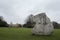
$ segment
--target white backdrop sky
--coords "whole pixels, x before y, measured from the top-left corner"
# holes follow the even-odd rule
[[[52,21],[58,21],[56,22],[60,23],[60,0],[0,0],[0,16],[3,16],[5,20],[9,23],[11,22],[15,23],[19,23],[23,24],[25,19],[26,19],[27,16],[31,14],[35,15],[41,13],[41,12],[45,12],[47,15],[51,20]]]

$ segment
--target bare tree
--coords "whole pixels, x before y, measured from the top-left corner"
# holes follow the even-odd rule
[[[0,21],[3,20],[3,16],[0,16]]]
[[[26,20],[26,23],[24,24],[25,26],[23,27],[32,28],[33,26],[33,18],[34,16],[32,14],[28,16]]]
[[[3,20],[3,16],[0,16],[0,27],[8,27],[8,26],[7,22]]]

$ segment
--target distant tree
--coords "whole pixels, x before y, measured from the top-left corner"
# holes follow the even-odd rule
[[[0,21],[3,21],[3,16],[0,16]]]
[[[14,24],[11,22],[9,25],[9,27],[16,28],[22,27],[22,25],[18,23]]]
[[[2,16],[0,16],[0,27],[8,27],[8,25],[6,21],[4,21]]]
[[[33,22],[34,24],[32,17],[33,19],[33,15],[31,13],[31,16],[30,14],[26,20],[26,23],[22,26],[29,28],[33,28],[34,27]]]
[[[15,24],[19,26],[17,27],[22,27],[22,25],[18,23]]]
[[[56,29],[60,29],[60,27],[59,23],[58,23],[54,21],[53,24],[54,28]]]

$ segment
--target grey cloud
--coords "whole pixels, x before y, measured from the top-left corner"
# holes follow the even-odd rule
[[[58,0],[58,1],[57,0],[0,0],[0,15],[1,15],[5,17],[5,19],[7,22],[10,23],[10,22],[17,23],[18,22],[18,23],[24,23],[24,21],[26,19],[27,16],[31,14],[35,15],[34,14],[38,14],[39,12],[46,12],[47,14],[52,20],[54,20],[54,16],[56,16],[56,13],[57,15],[60,15],[59,13],[60,13],[59,11],[60,11],[60,6],[56,4],[59,4],[60,1]],[[55,14],[52,14],[52,13],[55,13]],[[52,19],[51,17],[53,17]],[[58,13],[58,14],[57,13]],[[59,16],[60,17],[60,16]],[[59,19],[58,20],[59,20]],[[14,21],[13,21],[14,20]]]
[[[50,3],[45,7],[49,10],[56,11],[60,11],[60,0],[53,0],[54,1],[50,1],[52,2]]]

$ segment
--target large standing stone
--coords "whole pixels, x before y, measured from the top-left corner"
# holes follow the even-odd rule
[[[32,33],[38,35],[48,35],[52,34],[52,33],[54,29],[54,28],[51,22],[50,21],[50,20],[46,15],[45,13],[40,13],[42,14],[39,14],[33,17],[33,21],[35,22],[34,28],[32,29]]]

